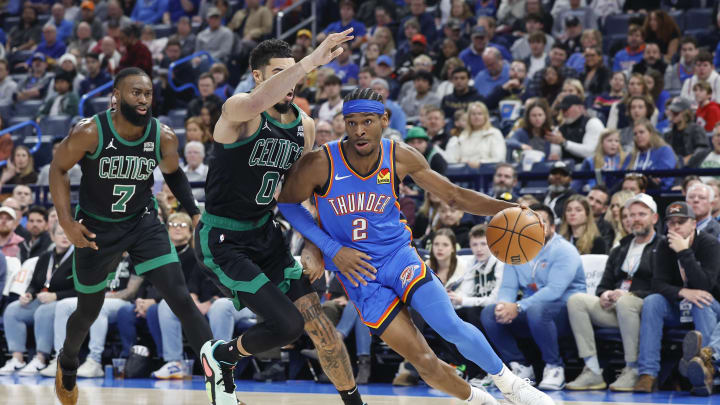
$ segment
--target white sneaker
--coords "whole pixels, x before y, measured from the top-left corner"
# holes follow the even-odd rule
[[[555,405],[554,401],[546,394],[533,387],[528,379],[523,379],[513,374],[505,365],[499,376],[492,376],[493,380],[502,393],[504,397],[514,405]]]
[[[94,360],[88,357],[84,363],[78,368],[77,373],[77,377],[88,378],[98,378],[104,376],[104,372],[101,364]]]
[[[0,370],[0,375],[11,375],[18,371],[27,365],[25,362],[19,361],[13,357],[10,358]]]
[[[158,379],[164,380],[177,379],[183,379],[184,376],[181,363],[176,361],[166,363],[159,369],[152,373],[151,377]]]
[[[537,387],[543,390],[561,390],[565,387],[564,368],[555,366],[546,365],[543,374],[543,378],[541,382]]]
[[[40,370],[46,367],[46,364],[37,357],[34,357],[31,362],[30,362],[24,367],[18,371],[18,375],[25,376],[32,376],[38,374]]]
[[[535,385],[535,378],[534,371],[532,366],[525,366],[517,362],[510,362],[510,369],[514,375],[521,379],[528,379],[532,385]]]
[[[472,378],[469,382],[472,386],[482,388],[486,388],[492,386],[493,384],[492,376],[488,374],[483,378]]]
[[[57,369],[57,358],[53,358],[50,362],[47,367],[46,367],[40,371],[40,375],[44,376],[45,377],[55,377],[55,376]]]
[[[498,405],[497,400],[484,389],[472,386],[471,385],[472,399],[467,403],[477,405]]]

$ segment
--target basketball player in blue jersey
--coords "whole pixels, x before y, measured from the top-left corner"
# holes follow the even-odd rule
[[[209,156],[209,168],[206,184],[206,208],[196,229],[195,252],[211,277],[225,294],[232,299],[237,309],[246,306],[263,319],[231,342],[209,341],[201,349],[201,360],[206,380],[206,389],[213,405],[235,405],[235,388],[232,378],[233,367],[241,357],[259,353],[291,343],[306,331],[315,344],[323,370],[338,390],[345,405],[362,405],[345,345],[333,325],[321,309],[319,298],[303,270],[322,274],[322,258],[319,250],[308,245],[302,254],[302,267],[292,256],[280,227],[273,217],[275,206],[275,190],[284,175],[304,152],[312,150],[315,137],[313,120],[302,112],[293,102],[295,84],[312,70],[328,63],[344,50],[337,45],[352,40],[351,29],[341,33],[332,34],[309,55],[296,64],[292,57],[291,48],[283,41],[273,39],[261,42],[250,54],[250,64],[257,87],[249,94],[238,94],[227,100],[213,134],[214,145]]]
[[[366,325],[392,348],[415,366],[421,376],[430,386],[473,404],[497,404],[495,398],[482,389],[472,386],[457,376],[454,369],[437,358],[412,322],[406,306],[410,306],[421,314],[425,321],[446,340],[456,345],[462,354],[488,372],[505,397],[517,405],[551,405],[553,400],[513,374],[502,362],[480,331],[457,316],[441,282],[425,264],[411,245],[411,232],[401,218],[398,200],[398,186],[407,175],[411,176],[415,183],[453,206],[476,215],[493,215],[502,210],[516,205],[456,186],[432,170],[423,156],[410,147],[382,138],[382,132],[389,124],[381,96],[370,89],[356,89],[345,97],[343,107],[347,138],[327,144],[321,149],[303,156],[290,171],[278,200],[280,210],[293,226],[322,251],[327,269],[339,272],[338,276]],[[310,214],[300,203],[314,196],[317,206],[319,227]]]

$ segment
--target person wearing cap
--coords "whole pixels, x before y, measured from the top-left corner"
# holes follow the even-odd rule
[[[528,58],[531,56],[538,57],[540,55],[549,53],[553,44],[555,43],[555,39],[550,35],[544,32],[544,19],[538,14],[533,13],[527,15],[524,20],[525,34],[512,45],[510,49],[514,60],[523,60]],[[534,34],[543,35],[541,36],[546,39],[542,42],[542,48],[536,47],[537,49],[534,53],[529,38]],[[535,42],[540,42],[539,37]],[[541,53],[536,51],[542,49]]]
[[[0,209],[0,251],[4,255],[10,257],[19,257],[20,249],[20,245],[25,239],[17,233],[15,230],[19,224],[18,214],[16,210],[9,206],[3,205]],[[26,233],[27,231],[23,228]]]
[[[9,31],[7,35],[7,42],[6,46],[8,55],[18,51],[30,50],[34,49],[37,44],[39,44],[42,38],[42,27],[37,18],[37,11],[29,4],[23,5],[20,22]]]
[[[350,28],[353,28],[352,34],[354,38],[352,42],[351,49],[357,49],[362,45],[362,41],[360,39],[366,35],[366,27],[362,22],[355,20],[356,6],[355,2],[351,0],[341,0],[338,5],[340,16],[340,20],[329,24],[323,31],[317,34],[317,43],[321,43],[330,33],[338,32],[342,32]]]
[[[565,203],[568,198],[576,193],[570,186],[572,179],[571,174],[572,168],[562,161],[557,161],[552,166],[548,175],[548,191],[543,201],[544,204],[554,211],[556,218],[561,219],[563,214]]]
[[[92,33],[92,37],[97,40],[100,40],[103,36],[105,32],[103,28],[104,14],[106,14],[106,2],[100,2],[97,6],[92,0],[83,0],[80,5],[80,12],[76,18],[75,30],[72,37],[77,37],[78,24],[83,21],[88,23],[90,25]]]
[[[584,390],[603,389],[607,387],[602,375],[604,371],[600,368],[594,333],[593,326],[604,328],[619,328],[623,346],[625,365],[620,375],[610,386],[611,391],[632,391],[638,378],[638,345],[640,333],[640,314],[643,304],[643,299],[652,293],[653,264],[652,255],[658,244],[665,241],[665,236],[655,233],[655,226],[658,221],[657,205],[651,196],[641,193],[625,202],[632,224],[630,234],[620,240],[620,245],[611,251],[600,280],[594,294],[580,293],[571,296],[568,302],[568,313],[579,356],[585,360],[585,366],[581,374],[565,388],[572,390]]]
[[[398,80],[402,81],[405,77],[409,76],[412,72],[413,63],[416,58],[427,53],[428,49],[428,42],[426,38],[423,34],[416,34],[411,37],[410,41],[409,52],[400,54],[396,54],[395,60],[398,73],[400,77]]]
[[[221,14],[218,8],[214,7],[210,7],[207,14],[207,21],[208,25],[205,29],[198,33],[195,46],[195,52],[204,51],[210,53],[213,59],[225,62],[230,56],[234,40],[233,32],[227,27],[222,25]]]
[[[482,58],[482,54],[488,43],[488,33],[484,26],[477,26],[472,30],[471,37],[471,44],[466,48],[460,52],[459,57],[474,76],[486,68]]]
[[[475,75],[474,80],[474,87],[478,90],[478,94],[484,99],[490,95],[496,87],[504,85],[510,78],[510,65],[504,60],[500,51],[494,47],[486,47],[482,54],[482,58],[485,68]]]
[[[386,109],[390,111],[391,115],[389,123],[389,127],[399,131],[404,137],[406,133],[406,122],[407,124],[406,116],[402,108],[395,102],[389,98],[390,94],[390,86],[387,80],[379,76],[371,81],[371,86],[372,90],[381,95]],[[377,59],[382,59],[384,55]]]
[[[545,365],[542,378],[537,388],[544,390],[561,390],[565,385],[563,361],[559,351],[559,338],[571,334],[568,318],[568,299],[573,295],[587,290],[585,276],[580,255],[573,245],[555,232],[555,222],[553,210],[545,205],[536,204],[529,207],[539,215],[545,224],[545,244],[535,258],[528,263],[520,265],[505,265],[497,304],[487,306],[483,309],[481,317],[489,341],[493,342],[502,360],[509,364],[509,368],[521,378],[535,379],[534,370],[518,347],[517,339],[529,330],[533,340],[540,350]],[[523,292],[522,299],[517,299],[519,290]]]
[[[32,99],[42,100],[46,95],[49,84],[53,77],[47,73],[47,59],[45,55],[41,53],[33,53],[29,74],[22,80],[18,84],[16,91],[13,96],[14,101],[21,102]]]
[[[443,66],[446,59],[442,51],[443,46],[443,42],[447,39],[451,40],[456,45],[457,49],[465,49],[468,45],[468,41],[466,37],[462,35],[462,24],[459,19],[451,17],[447,21],[443,26],[442,36],[439,36],[431,46],[431,53],[436,55],[436,61],[438,66]]]
[[[409,129],[404,141],[414,148],[425,157],[428,163],[433,170],[444,176],[447,169],[447,162],[438,150],[430,141],[430,139],[426,132],[422,127],[417,126]]]
[[[667,239],[659,242],[653,256],[653,266],[652,294],[644,299],[641,320],[638,365],[639,378],[634,388],[634,392],[653,392],[657,390],[657,377],[660,370],[660,356],[663,327],[679,327],[693,322],[696,328],[701,334],[704,341],[708,341],[716,322],[716,315],[710,306],[714,299],[720,298],[720,292],[717,285],[720,272],[720,242],[711,235],[696,230],[696,216],[691,207],[685,202],[673,202],[665,210],[665,220],[667,228]]]
[[[295,44],[299,44],[306,47],[308,54],[312,51],[312,34],[310,30],[306,29],[302,29],[297,32],[296,37]]]
[[[413,91],[409,91],[405,97],[399,103],[406,115],[412,120],[418,118],[420,114],[420,107],[427,105],[440,105],[441,100],[432,89],[434,79],[433,75],[429,72],[423,70],[415,72],[413,81],[414,87]]]
[[[701,81],[693,85],[693,90],[697,107],[695,116],[697,124],[704,128],[706,132],[712,132],[717,122],[720,122],[720,104],[716,103],[712,98],[712,87],[707,82]]]
[[[627,46],[615,54],[614,58],[613,71],[615,72],[632,70],[633,65],[640,62],[643,58],[645,45],[643,29],[637,25],[630,25],[627,38]]]
[[[79,97],[76,93],[72,91],[73,87],[73,74],[66,72],[58,72],[54,79],[54,87],[55,95],[47,97],[42,105],[36,114],[35,119],[38,123],[47,116],[67,115],[72,117],[78,114]],[[55,135],[66,135],[64,134],[52,134]]]
[[[577,163],[581,163],[586,158],[592,156],[595,151],[601,133],[605,128],[602,122],[597,118],[589,116],[586,111],[584,102],[580,97],[571,94],[564,97],[560,103],[560,109],[563,114],[564,120],[559,129],[546,137],[547,141],[562,146],[563,158],[572,158]]]
[[[134,7],[130,16],[133,21],[138,21],[147,24],[154,24],[161,23],[163,18],[163,14],[168,11],[169,0],[144,0],[136,2]]]
[[[63,72],[72,76],[72,91],[76,93],[80,97],[83,93],[78,92],[80,85],[85,78],[83,74],[79,72],[78,65],[78,58],[74,55],[69,53],[65,53],[57,60],[58,72]],[[51,82],[49,89],[48,96],[53,96],[56,94],[54,90],[54,82]]]
[[[559,37],[567,32],[568,23],[578,25],[590,29],[598,29],[598,19],[591,7],[585,6],[582,5],[580,0],[569,0],[569,8],[555,15],[552,33],[555,37]]]
[[[446,117],[454,117],[455,112],[459,110],[466,110],[470,103],[483,100],[475,87],[469,85],[471,74],[467,67],[462,66],[454,69],[450,74],[450,79],[453,85],[453,92],[442,99],[441,106]]]
[[[693,210],[696,216],[697,230],[705,232],[720,240],[720,224],[712,216],[712,207],[715,199],[719,197],[715,195],[714,189],[710,186],[701,182],[697,182],[688,187],[686,195],[685,201]]]
[[[655,42],[648,42],[645,47],[642,60],[634,65],[631,69],[632,73],[638,73],[645,74],[650,69],[656,70],[664,76],[666,70],[668,65],[663,58],[659,45]]]
[[[706,152],[710,147],[704,128],[697,124],[689,101],[680,97],[676,97],[667,109],[667,115],[671,124],[670,130],[663,134],[664,140],[671,146],[678,158],[682,159],[682,165],[687,165],[694,155]]]
[[[72,34],[74,26],[73,22],[65,19],[65,8],[62,3],[58,2],[51,7],[51,17],[44,26],[53,25],[57,31],[57,38],[59,42],[67,43]]]
[[[421,34],[422,33],[429,43],[433,43],[436,39],[438,33],[437,32],[435,22],[435,17],[433,13],[427,11],[425,0],[409,0],[404,2],[408,4],[409,14],[400,22],[403,24],[408,20],[412,18],[416,19],[419,24]],[[411,39],[404,36],[404,32],[398,32],[398,40],[401,41],[405,39]]]

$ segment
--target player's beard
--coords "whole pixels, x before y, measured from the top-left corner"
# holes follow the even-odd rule
[[[276,103],[273,107],[277,112],[281,114],[285,114],[289,112],[291,108],[292,101],[283,101],[279,103]],[[292,99],[293,101],[294,99],[294,94]]]
[[[124,118],[133,125],[140,127],[145,127],[149,122],[152,115],[151,106],[147,106],[147,110],[145,115],[140,114],[135,110],[136,106],[132,106],[122,100],[120,102],[120,111]]]

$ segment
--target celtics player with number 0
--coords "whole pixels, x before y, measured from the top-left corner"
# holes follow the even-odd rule
[[[153,171],[158,165],[171,191],[197,224],[199,214],[187,178],[178,165],[178,140],[171,128],[161,124],[151,116],[153,88],[150,77],[139,68],[125,68],[116,75],[112,92],[119,109],[106,111],[79,122],[61,143],[49,169],[50,189],[60,224],[75,248],[72,260],[74,284],[78,294],[77,308],[68,320],[66,339],[57,359],[56,394],[62,405],[75,405],[78,399],[76,380],[78,353],[91,325],[96,319],[103,304],[107,280],[113,277],[113,271],[125,250],[129,253],[136,272],[154,285],[180,320],[190,344],[198,354],[203,343],[213,337],[208,322],[195,305],[187,289],[176,251],[170,242],[166,228],[158,219],[156,202],[152,194]],[[82,171],[79,202],[73,215],[70,206],[70,185],[67,173],[79,161]]]
[[[295,261],[280,228],[273,218],[275,192],[283,176],[304,153],[313,149],[315,135],[313,120],[304,114],[293,102],[295,85],[315,68],[327,64],[342,52],[341,43],[352,40],[351,30],[332,34],[309,55],[295,64],[289,44],[275,39],[261,42],[250,54],[250,66],[257,86],[251,93],[235,95],[226,101],[213,135],[214,145],[209,158],[209,170],[206,182],[206,209],[196,230],[196,253],[210,275],[238,308],[248,307],[263,320],[232,341],[209,341],[202,347],[201,356],[208,394],[215,405],[234,405],[234,385],[231,378],[233,368],[238,359],[292,343],[306,330],[317,348],[321,365],[347,405],[362,405],[344,343],[332,324],[322,311],[318,297],[309,282],[323,275],[324,269],[320,252],[314,245],[306,246],[301,255],[302,266]]]

